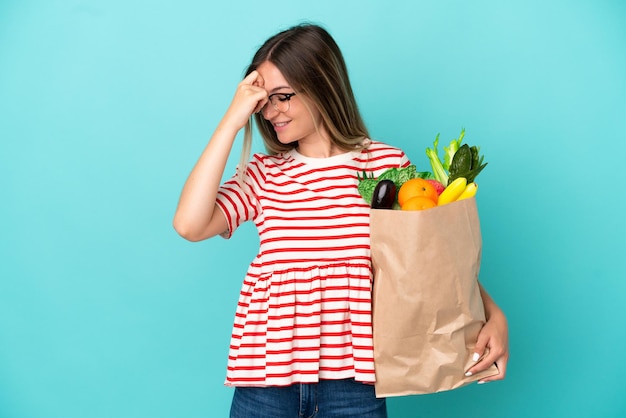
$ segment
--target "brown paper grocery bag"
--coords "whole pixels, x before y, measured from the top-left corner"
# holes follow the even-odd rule
[[[471,365],[477,336],[485,321],[484,308],[478,284],[482,245],[480,227],[475,198],[471,198],[421,211],[381,210],[372,209],[370,215],[371,252],[374,271],[373,310],[374,352],[376,376],[376,395],[380,397],[430,393],[454,389],[499,372],[495,366],[484,372],[468,377],[464,374]]]

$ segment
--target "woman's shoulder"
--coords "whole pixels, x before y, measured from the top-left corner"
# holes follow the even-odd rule
[[[368,139],[368,143],[367,147],[363,149],[363,153],[368,154],[370,159],[372,156],[377,157],[384,157],[391,158],[395,157],[400,158],[406,158],[405,152],[400,148],[381,141]]]
[[[258,153],[254,153],[251,158],[248,164],[249,168],[253,167],[257,171],[264,173],[270,171],[276,168],[283,168],[288,166],[293,163],[293,155],[292,157],[289,151],[284,153],[272,154]]]

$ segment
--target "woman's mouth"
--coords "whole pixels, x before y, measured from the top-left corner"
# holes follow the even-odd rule
[[[277,122],[273,124],[274,128],[276,132],[279,132],[285,129],[289,123],[288,121],[286,122]]]

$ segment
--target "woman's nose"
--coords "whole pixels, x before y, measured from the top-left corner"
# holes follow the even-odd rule
[[[261,110],[263,117],[267,120],[271,119],[278,111],[275,108],[269,100]]]

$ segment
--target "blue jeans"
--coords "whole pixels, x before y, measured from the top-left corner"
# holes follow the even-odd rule
[[[308,384],[295,384],[284,387],[236,387],[231,407],[230,418],[387,418],[386,403],[384,398],[376,399],[374,385],[357,382],[353,379],[342,380],[323,380],[318,383]]]

